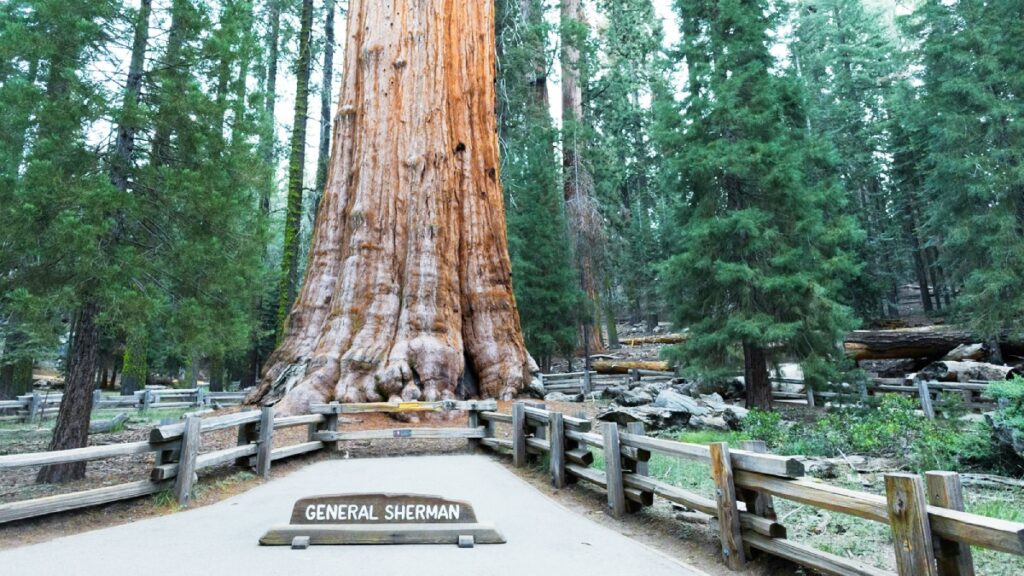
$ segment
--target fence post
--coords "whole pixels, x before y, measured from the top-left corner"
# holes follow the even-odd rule
[[[649,453],[638,449],[637,452],[638,458],[630,462],[632,471],[639,476],[649,476]],[[644,423],[640,422],[631,422],[626,424],[626,431],[630,434],[638,436],[646,436]]]
[[[92,397],[92,411],[95,411],[99,409],[100,403],[102,399],[102,391],[98,389],[94,389]]]
[[[923,413],[930,419],[935,419],[935,413],[932,404],[929,388],[927,382],[920,379],[916,381]]]
[[[924,485],[921,478],[915,474],[885,474],[885,481],[888,511],[893,537],[897,567],[899,576],[937,576],[931,531],[927,514],[927,508]]]
[[[549,414],[550,469],[553,487],[561,489],[565,487],[566,483],[565,456],[565,443],[563,414],[559,412],[553,411]]]
[[[237,445],[241,446],[250,444],[254,442],[258,439],[257,428],[257,424],[252,422],[243,424],[238,427],[237,441]],[[235,465],[239,467],[247,468],[252,465],[252,456],[245,456],[236,459]]]
[[[191,492],[194,481],[196,461],[201,442],[201,418],[195,415],[187,415],[185,421],[185,429],[181,441],[180,455],[177,475],[174,487],[175,495],[180,506],[187,506],[191,497]]]
[[[621,452],[617,424],[613,422],[605,422],[603,426],[603,448],[605,463],[606,484],[608,504],[613,516],[618,517],[622,516],[626,510],[626,503],[623,480]]]
[[[526,433],[525,405],[520,402],[515,402],[512,407],[513,448],[513,464],[516,468],[525,466],[527,462]]]
[[[270,474],[271,462],[271,453],[273,446],[274,408],[271,406],[264,406],[261,411],[261,417],[259,427],[259,435],[256,464],[256,473],[263,478],[268,478]]]
[[[142,411],[144,414],[148,412],[153,401],[153,391],[148,389],[143,390],[143,396]]]
[[[733,570],[741,570],[746,562],[741,533],[740,518],[736,498],[736,490],[734,482],[728,445],[721,442],[709,444],[711,465],[711,472],[716,488],[715,492],[721,542],[723,555],[726,565]]]
[[[939,576],[971,576],[975,574],[972,555],[969,545],[949,540],[939,537],[934,537],[934,552],[937,562],[937,568]],[[958,474],[953,472],[934,471],[926,473],[926,481],[928,501],[931,505],[958,511],[964,511],[964,506],[960,478]]]
[[[329,403],[333,410],[330,413],[325,415],[325,421],[323,425],[323,430],[332,432],[336,432],[338,428],[340,404],[336,401]],[[338,441],[331,441],[329,442],[324,442],[325,448],[330,451],[337,451]]]
[[[632,473],[638,476],[649,476],[649,464],[650,452],[635,448],[624,448],[626,454],[622,456],[622,463],[623,471]],[[643,422],[631,422],[626,424],[626,431],[630,434],[638,436],[645,436],[645,428]],[[628,500],[626,504],[627,511],[632,512],[637,512],[645,505],[641,503],[633,500]],[[643,500],[653,502],[653,493],[647,492],[642,492]]]
[[[207,393],[206,389],[202,387],[197,386],[196,397],[196,405],[199,407],[204,407],[208,404]]]
[[[42,400],[39,392],[34,390],[31,397],[29,407],[29,421],[33,423],[38,422],[41,418],[41,404]]]
[[[809,384],[805,382],[804,384],[808,407],[815,407],[816,405],[813,387]]]
[[[777,516],[774,509],[773,500],[770,494],[763,492],[748,490],[741,490],[743,499],[747,506],[747,511],[755,514],[759,516],[775,520]],[[755,440],[741,442],[741,448],[744,450],[757,453],[767,453],[767,447],[765,441]]]
[[[547,428],[542,424],[538,424],[540,425],[533,426],[532,430],[534,438],[543,439],[547,439]],[[546,410],[546,404],[542,402],[531,405],[533,407],[542,410]]]
[[[641,382],[641,375],[638,369],[632,367],[629,371],[629,377],[630,381],[635,382]]]
[[[471,408],[468,412],[468,427],[472,430],[476,430],[480,425],[479,413],[475,408]],[[468,444],[475,452],[481,447],[481,439],[475,438],[470,438]]]

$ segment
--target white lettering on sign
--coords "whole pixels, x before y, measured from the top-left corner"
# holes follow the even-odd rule
[[[440,505],[408,504],[401,504],[397,505],[389,504],[385,506],[384,519],[389,521],[410,520],[420,521],[421,520],[450,520],[459,519],[461,512],[461,506],[456,504]]]
[[[342,521],[365,520],[379,520],[373,505],[337,504],[311,504],[306,507],[304,514],[305,518],[310,521],[338,520]]]

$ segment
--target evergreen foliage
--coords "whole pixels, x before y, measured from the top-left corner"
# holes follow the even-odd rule
[[[942,243],[942,263],[960,290],[956,303],[962,321],[984,336],[995,337],[1008,330],[1019,334],[1024,328],[1024,126],[1020,123],[1024,109],[1024,56],[1021,52],[1024,30],[1019,24],[1024,15],[1021,3],[969,0],[953,3],[925,0],[908,23],[908,27],[921,41],[918,64],[923,68],[921,94],[915,104],[921,107],[927,130],[919,144],[924,145],[924,191],[928,198],[927,227]]]
[[[705,373],[729,369],[736,364],[742,347],[748,387],[748,405],[770,405],[770,392],[766,392],[768,360],[786,354],[801,358],[832,355],[836,343],[853,324],[850,310],[837,302],[836,295],[844,280],[854,269],[844,247],[854,238],[854,226],[840,214],[844,202],[834,186],[809,185],[804,170],[808,140],[804,104],[797,82],[785,71],[778,70],[769,48],[769,33],[781,16],[766,2],[725,1],[713,6],[697,0],[680,0],[675,5],[685,20],[681,50],[689,71],[688,93],[683,105],[690,124],[684,128],[681,148],[671,168],[679,171],[684,201],[673,218],[680,234],[663,270],[666,295],[675,322],[690,329],[690,338],[670,354],[693,371]]]
[[[509,248],[512,261],[515,294],[527,348],[543,367],[549,367],[554,356],[571,356],[577,343],[577,324],[574,320],[582,299],[570,261],[570,247],[555,146],[556,137],[546,99],[546,73],[550,66],[551,52],[547,43],[548,27],[542,18],[528,18],[521,9],[524,3],[539,17],[543,3],[538,0],[499,0],[497,7],[499,54],[499,119],[502,159],[501,177],[505,192]]]

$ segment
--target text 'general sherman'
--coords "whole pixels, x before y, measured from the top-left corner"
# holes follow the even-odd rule
[[[291,524],[363,524],[386,523],[472,523],[477,521],[472,506],[466,502],[446,499],[438,497],[409,494],[361,494],[357,495],[336,495],[305,498],[296,502],[291,519]]]

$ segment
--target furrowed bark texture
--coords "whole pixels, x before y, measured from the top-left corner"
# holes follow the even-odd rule
[[[328,401],[434,400],[454,397],[459,380],[479,381],[482,396],[511,398],[537,368],[525,350],[512,289],[496,135],[493,3],[456,0],[354,0],[349,4],[345,78],[338,110],[330,170],[313,237],[305,282],[288,318],[283,342],[268,361],[263,380],[249,401],[276,402],[283,413],[305,412],[310,403]]]

